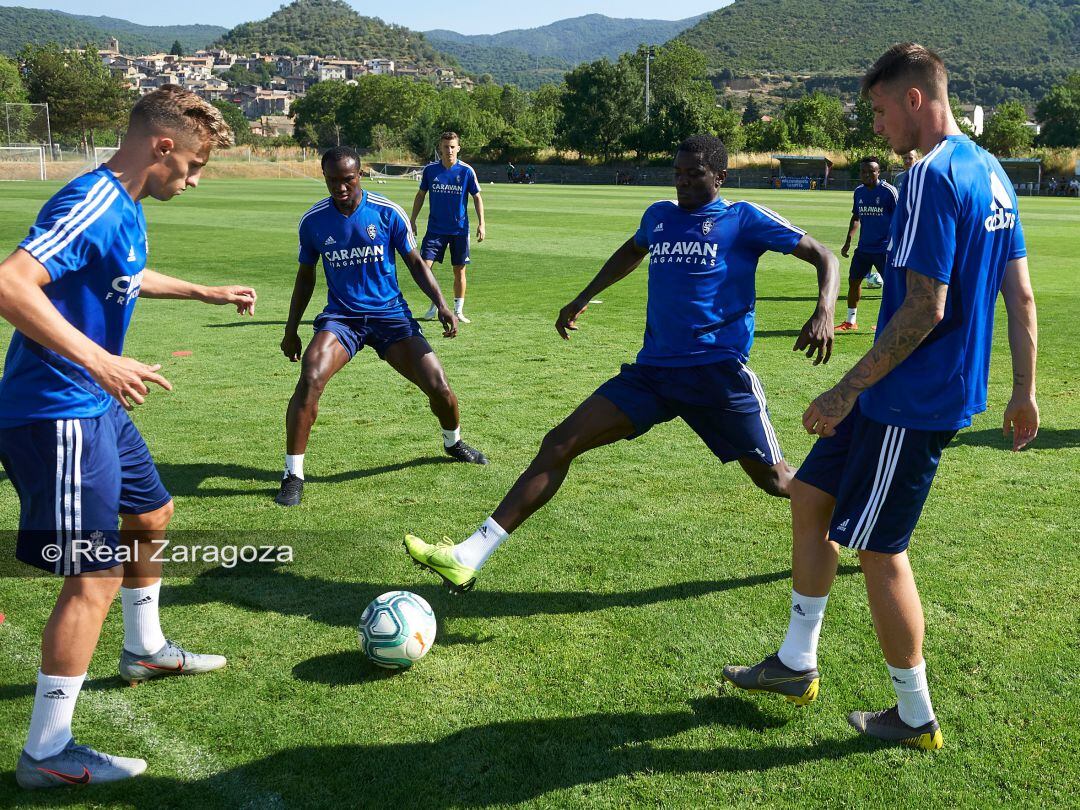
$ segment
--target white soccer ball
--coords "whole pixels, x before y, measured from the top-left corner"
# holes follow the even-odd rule
[[[364,609],[359,622],[359,638],[361,649],[375,665],[390,669],[405,669],[424,656],[433,644],[436,634],[436,621],[432,608],[422,597],[408,591],[391,591],[378,596]]]

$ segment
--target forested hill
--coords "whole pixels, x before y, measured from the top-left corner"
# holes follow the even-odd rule
[[[515,48],[495,46],[480,46],[446,40],[431,39],[432,43],[438,50],[455,58],[468,73],[480,76],[489,73],[498,84],[514,84],[523,89],[532,90],[546,83],[561,83],[565,73],[573,67],[568,61],[559,58],[547,56],[535,56]]]
[[[624,52],[631,51],[641,44],[660,44],[673,38],[700,19],[699,17],[677,20],[617,19],[598,14],[591,14],[580,17],[562,20],[542,27],[512,30],[490,35],[464,35],[453,31],[437,30],[425,32],[432,42],[448,41],[475,46],[492,46],[515,49],[536,57],[548,57],[565,61],[572,65],[605,57],[614,59]],[[724,0],[718,0],[717,5],[724,5]]]
[[[187,53],[206,46],[227,29],[219,26],[205,25],[146,26],[121,19],[68,14],[63,12],[16,7],[0,7],[0,53],[10,56],[17,54],[25,44],[43,44],[50,41],[72,46],[90,43],[105,47],[111,35],[117,37],[125,53],[148,53],[166,51],[178,40]]]
[[[220,37],[219,44],[234,52],[247,52],[329,55],[355,59],[379,57],[411,62],[420,66],[447,65],[453,61],[439,52],[421,34],[404,27],[388,24],[377,18],[362,16],[341,0],[296,0],[263,20],[241,24]]]
[[[833,75],[860,74],[890,45],[899,41],[916,41],[937,50],[955,77],[965,81],[1021,86],[1036,75],[1060,74],[1080,64],[1080,5],[1074,0],[737,0],[728,7],[715,11],[681,34],[680,38],[705,53],[713,71],[729,69],[739,76],[764,73]]]

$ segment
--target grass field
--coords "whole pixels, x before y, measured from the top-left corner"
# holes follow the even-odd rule
[[[936,755],[880,747],[857,737],[844,720],[848,710],[884,708],[894,702],[853,556],[846,556],[830,604],[821,646],[822,696],[809,708],[717,689],[723,663],[755,661],[778,647],[788,616],[790,531],[787,504],[758,493],[736,466],[722,467],[681,421],[589,454],[577,463],[561,493],[494,556],[472,594],[453,598],[407,561],[400,544],[404,531],[462,539],[485,518],[534,453],[544,433],[637,352],[644,324],[644,268],[601,296],[568,344],[551,328],[557,312],[635,228],[642,209],[666,189],[492,186],[484,189],[490,239],[474,249],[467,312],[473,320],[454,341],[431,338],[461,401],[464,437],[493,458],[485,469],[443,463],[438,426],[421,395],[366,350],[328,386],[307,457],[308,487],[300,509],[282,510],[271,501],[282,467],[284,410],[299,371],[278,350],[295,271],[296,219],[325,192],[315,181],[210,181],[180,201],[146,205],[153,268],[204,283],[249,282],[260,292],[256,318],[241,320],[223,308],[150,299],[139,303],[126,352],[163,365],[176,390],[155,393],[134,415],[177,502],[174,529],[243,531],[266,542],[293,542],[296,562],[244,577],[212,573],[168,580],[162,594],[164,631],[192,649],[229,655],[224,672],[126,688],[115,675],[122,633],[118,604],[107,623],[74,719],[79,740],[105,751],[147,758],[150,772],[129,784],[44,796],[19,793],[13,773],[32,707],[38,639],[58,586],[40,577],[0,581],[0,806],[248,807],[627,806],[1075,806],[1080,774],[1077,524],[1080,520],[1079,318],[1076,274],[1080,205],[1071,200],[1021,200],[1041,323],[1039,397],[1044,427],[1031,450],[1012,455],[999,429],[1011,382],[1003,309],[997,327],[988,412],[958,436],[945,457],[911,550],[927,616],[928,675],[947,747]],[[832,363],[815,369],[790,347],[814,304],[814,273],[795,259],[769,254],[760,265],[757,337],[751,361],[764,383],[780,440],[796,464],[811,447],[798,419],[809,400],[840,377],[870,344],[870,332],[839,336]],[[407,673],[387,676],[361,658],[354,625],[371,597],[398,587],[428,598],[439,617],[439,638],[429,656]],[[838,250],[850,208],[849,194],[748,191],[745,197],[767,204]],[[24,183],[0,187],[0,244],[15,245],[55,185]],[[0,481],[0,528],[17,526],[17,495]],[[401,183],[376,187],[406,205],[414,187]],[[425,306],[404,269],[401,281],[415,312]],[[877,313],[875,293],[861,307],[865,330]],[[308,319],[324,301],[321,280]]]

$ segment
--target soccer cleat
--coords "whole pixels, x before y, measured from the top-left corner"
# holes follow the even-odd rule
[[[119,665],[120,677],[134,686],[150,679],[167,675],[188,675],[204,673],[224,668],[227,662],[226,658],[219,655],[195,654],[183,649],[170,640],[166,640],[166,644],[158,651],[149,655],[137,655],[124,649],[121,654]]]
[[[419,320],[426,321],[434,321],[437,317],[438,311],[436,306],[432,305],[428,310]]]
[[[858,331],[858,324],[853,322],[845,321],[835,327],[835,331],[843,332],[850,331]]]
[[[290,473],[282,479],[279,491],[273,500],[280,505],[288,507],[297,506],[301,503],[304,484],[304,479],[300,477]]]
[[[866,277],[866,287],[873,289],[878,289],[883,287],[883,279],[876,271]]]
[[[457,461],[474,464],[485,465],[489,463],[487,457],[480,451],[466,444],[459,439],[455,444],[449,447],[444,447],[445,453]]]
[[[883,741],[894,742],[910,747],[922,750],[935,750],[943,748],[943,738],[936,718],[919,727],[908,726],[899,716],[898,706],[876,712],[866,712],[856,711],[849,714],[848,721],[858,732]]]
[[[60,752],[49,757],[35,759],[23,751],[18,761],[15,774],[18,785],[27,790],[120,781],[139,775],[147,769],[147,763],[141,759],[113,756],[101,753],[86,746],[77,745],[73,737]]]
[[[404,547],[415,564],[440,576],[445,586],[453,593],[458,594],[470,591],[475,586],[477,570],[463,565],[454,558],[452,551],[454,544],[450,538],[444,537],[442,541],[434,545],[427,543],[418,537],[406,533]]]
[[[456,312],[455,315],[459,323],[470,324],[471,320],[465,316],[460,312]]]
[[[735,686],[753,693],[769,692],[781,695],[790,702],[803,707],[818,697],[820,682],[820,674],[817,669],[799,671],[787,668],[775,654],[769,656],[753,667],[729,666],[723,668],[723,677]]]

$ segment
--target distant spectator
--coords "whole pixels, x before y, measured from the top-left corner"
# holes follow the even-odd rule
[[[515,182],[516,172],[516,168],[513,163],[508,161],[506,170],[508,182],[512,183]]]

